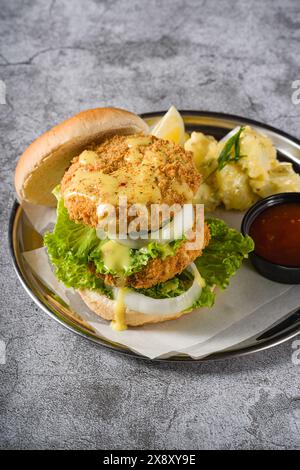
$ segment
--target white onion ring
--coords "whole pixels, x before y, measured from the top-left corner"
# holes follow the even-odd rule
[[[185,292],[177,297],[161,299],[154,299],[143,294],[138,293],[135,291],[129,291],[125,293],[124,300],[125,306],[131,310],[137,311],[144,314],[154,315],[157,314],[161,315],[163,313],[167,315],[177,314],[191,307],[193,304],[200,296],[202,289],[195,275],[192,286]],[[194,263],[190,263],[189,268],[193,273],[196,268],[197,269]],[[117,298],[118,289],[114,288],[114,297]]]

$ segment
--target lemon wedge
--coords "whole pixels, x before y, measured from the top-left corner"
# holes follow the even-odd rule
[[[181,116],[175,107],[172,105],[168,111],[154,127],[151,132],[151,134],[159,138],[164,139],[169,141],[183,146],[186,138],[185,135],[185,128],[183,120]]]

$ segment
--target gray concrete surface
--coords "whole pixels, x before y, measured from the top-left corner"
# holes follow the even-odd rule
[[[292,82],[300,77],[300,5],[298,0],[236,1],[152,1],[58,1],[0,0],[0,79],[6,83],[7,104],[0,105],[1,210],[0,305],[1,338],[7,343],[7,363],[0,366],[1,419],[0,424],[0,448],[74,448],[131,449],[135,448],[176,449],[300,448],[300,415],[299,366],[292,363],[292,342],[249,357],[207,364],[153,364],[130,359],[96,347],[66,330],[45,316],[22,289],[11,266],[6,241],[7,222],[14,195],[12,176],[17,157],[35,137],[60,120],[85,108],[104,105],[115,105],[139,112],[163,109],[173,104],[180,108],[192,108],[236,113],[266,122],[300,137],[300,107],[292,104]]]

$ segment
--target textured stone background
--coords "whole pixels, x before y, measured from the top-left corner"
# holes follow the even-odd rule
[[[291,342],[268,351],[244,358],[206,364],[153,364],[126,358],[98,348],[67,331],[44,315],[28,297],[17,280],[11,265],[6,244],[7,221],[14,196],[12,174],[18,156],[35,137],[60,120],[85,108],[104,105],[121,106],[140,113],[170,107],[202,109],[235,113],[265,121],[300,137],[299,121],[300,107],[291,103],[292,81],[300,78],[299,44],[300,32],[300,6],[298,0],[258,1],[206,1],[154,0],[62,1],[0,0],[0,77],[7,86],[7,105],[0,105],[1,210],[0,305],[1,338],[7,342],[7,364],[0,366],[1,417],[0,428],[0,447],[5,448],[153,448],[159,449],[246,448],[299,448],[300,418],[299,366],[293,364]]]

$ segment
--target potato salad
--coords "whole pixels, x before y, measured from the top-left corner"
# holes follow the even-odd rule
[[[196,165],[203,178],[194,202],[205,204],[207,210],[212,211],[222,204],[227,209],[245,210],[255,203],[258,199],[277,193],[286,192],[300,192],[300,176],[294,171],[291,163],[281,162],[277,159],[276,150],[271,140],[263,134],[259,133],[249,126],[232,130],[219,143],[214,137],[198,132],[193,132],[186,141],[184,145],[186,151],[191,151]]]

